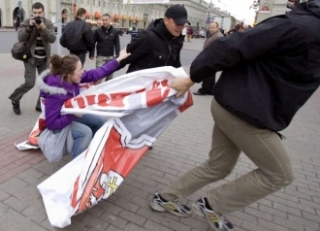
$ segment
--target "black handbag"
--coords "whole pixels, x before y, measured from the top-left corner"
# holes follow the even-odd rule
[[[31,56],[31,47],[35,39],[38,35],[38,33],[37,32],[31,41],[29,46],[26,42],[18,42],[14,44],[12,49],[11,52],[13,58],[22,61],[27,61]]]

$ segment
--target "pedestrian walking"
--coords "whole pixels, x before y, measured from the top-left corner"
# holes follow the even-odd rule
[[[120,44],[119,31],[110,24],[111,22],[111,16],[107,13],[102,15],[102,26],[95,30],[93,38],[94,42],[94,47],[91,51],[89,57],[90,55],[90,59],[94,59],[95,50],[97,51],[96,62],[96,66],[97,68],[102,66],[106,63],[114,59],[114,56],[118,57],[119,56],[120,48]],[[105,78],[106,81],[112,79],[113,75],[111,74]],[[95,83],[98,84],[103,80],[101,78],[100,80]]]
[[[79,8],[74,21],[68,23],[60,39],[60,44],[69,50],[71,54],[78,56],[81,61],[82,65],[84,65],[86,58],[86,54],[94,48],[94,44],[93,33],[89,25],[85,22],[85,18],[86,10],[83,8]]]

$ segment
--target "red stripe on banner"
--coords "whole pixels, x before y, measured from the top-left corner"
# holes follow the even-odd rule
[[[74,108],[72,104],[72,99],[70,99],[66,101],[65,102],[64,104],[65,108]]]
[[[81,84],[80,83],[79,88],[84,89],[89,89],[90,88],[92,84]]]
[[[179,107],[179,110],[181,113],[191,106],[193,105],[193,100],[191,92],[189,90],[187,98],[185,102],[182,106]]]
[[[85,108],[86,104],[85,105],[85,101],[83,97],[77,97],[73,99],[75,100],[73,101],[76,101],[77,105],[78,103],[79,108]]]
[[[166,99],[170,91],[170,88],[168,87],[166,87],[163,93],[162,95],[162,93],[163,89],[159,88],[153,89],[146,92],[146,101],[147,107],[151,107],[160,103],[163,102],[164,99]]]
[[[99,159],[93,172],[84,190],[82,197],[80,198],[78,210],[76,213],[79,213],[93,206],[91,202],[90,198],[94,196],[97,201],[101,199],[108,188],[103,188],[101,184],[102,182],[101,177],[104,173],[109,176],[110,169],[116,172],[124,178],[129,174],[134,167],[147,152],[149,148],[145,146],[139,149],[131,149],[123,147],[120,142],[121,138],[120,134],[113,128],[112,128],[107,141]],[[74,194],[76,194],[76,190],[74,186]],[[76,203],[71,206],[75,207]]]
[[[95,104],[95,96],[97,95],[86,95],[85,97],[87,101],[88,106],[89,105],[91,105]]]
[[[79,189],[79,184],[80,176],[78,176],[76,180],[74,185],[73,190],[71,201],[71,206],[74,208],[77,204],[78,200],[77,202],[77,197],[76,197],[78,189]]]
[[[38,146],[36,145],[38,145],[39,136],[41,132],[41,130],[39,129],[34,130],[29,136],[28,139],[28,143],[34,145]]]
[[[112,94],[112,97],[115,97],[111,99],[105,94],[100,94],[98,97],[98,105],[104,107],[110,107],[108,106],[115,107],[124,108],[123,97],[127,95],[129,95],[129,93],[120,93],[116,94]]]

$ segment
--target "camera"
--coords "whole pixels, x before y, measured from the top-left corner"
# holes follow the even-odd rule
[[[39,17],[35,17],[34,20],[36,24],[41,24],[42,22],[42,21],[41,17],[37,16]]]

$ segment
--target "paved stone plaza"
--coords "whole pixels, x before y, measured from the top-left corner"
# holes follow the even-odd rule
[[[72,218],[72,225],[62,230],[75,231],[169,231],[205,231],[210,230],[205,220],[194,215],[190,218],[179,218],[169,214],[152,212],[149,207],[149,203],[155,191],[163,188],[180,176],[186,171],[203,162],[207,157],[210,146],[211,134],[213,123],[209,108],[210,108],[211,96],[195,96],[193,106],[178,117],[160,137],[151,151],[139,163],[113,196],[84,213]],[[0,57],[0,119],[0,231],[36,231],[61,230],[51,227],[48,221],[41,197],[36,186],[68,162],[68,157],[58,163],[53,164],[46,161],[40,151],[32,151],[20,152],[15,149],[14,143],[25,140],[32,128],[39,114],[34,108],[36,103],[38,91],[36,88],[25,95],[21,102],[22,115],[17,116],[13,113],[8,97],[12,92],[23,80],[23,64],[11,58],[10,54],[1,52]],[[320,230],[320,104],[320,92],[319,90],[299,112],[294,119],[290,127],[281,133],[287,137],[283,142],[291,158],[295,174],[295,180],[293,184],[282,190],[240,211],[233,213],[227,216],[235,225],[237,231],[311,231]],[[234,171],[224,180],[208,186],[180,202],[190,204],[194,200],[205,195],[206,191],[226,182],[231,181],[257,167],[252,162],[242,155]],[[186,43],[184,52],[192,51],[198,51],[202,48],[203,40],[193,40],[192,43]],[[94,68],[94,61],[87,59],[85,68]],[[123,74],[125,70],[120,70],[115,76]],[[200,85],[196,85],[193,88],[194,92]]]

